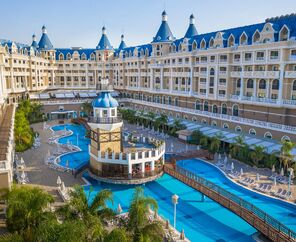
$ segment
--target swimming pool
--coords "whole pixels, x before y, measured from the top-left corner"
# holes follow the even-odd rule
[[[210,199],[207,197],[203,203],[202,198],[202,194],[165,173],[162,177],[155,181],[143,185],[145,194],[154,198],[157,200],[159,207],[159,214],[170,221],[173,225],[173,205],[171,201],[171,196],[176,193],[179,197],[179,202],[177,206],[177,223],[176,227],[180,231],[184,229],[186,237],[193,241],[213,242],[216,241],[236,241],[245,242],[253,241],[251,235],[256,232],[256,230],[236,215]],[[103,189],[110,189],[113,191],[114,199],[114,204],[107,204],[115,210],[120,202],[123,212],[128,210],[129,204],[132,197],[134,186],[126,185],[118,185],[101,183],[89,177],[87,173],[83,175],[92,185],[90,196],[92,200],[96,193]],[[90,193],[90,184],[84,187],[86,194]]]
[[[89,139],[85,137],[86,131],[86,130],[83,126],[79,125],[69,124],[65,124],[63,125],[59,125],[51,127],[54,131],[63,130],[65,129],[70,130],[74,133],[72,135],[65,137],[59,139],[58,142],[62,144],[66,144],[69,143],[77,146],[77,141],[79,147],[81,151],[63,155],[60,158],[60,165],[74,169],[77,169],[82,166],[89,162],[89,157],[88,148],[90,141]]]
[[[178,161],[177,165],[192,172],[197,174],[197,175],[206,179],[212,182],[230,192],[251,203],[282,223],[292,230],[296,232],[296,205],[289,204],[280,200],[269,197],[256,193],[230,181],[219,169],[201,160],[197,159],[187,159],[189,160]]]

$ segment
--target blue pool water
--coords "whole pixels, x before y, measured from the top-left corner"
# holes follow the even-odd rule
[[[201,160],[197,159],[187,159],[189,160],[180,161],[176,164],[181,167],[193,172],[202,177],[210,181],[232,193],[253,204],[279,221],[294,231],[296,231],[296,206],[279,200],[264,196],[254,192],[248,190],[232,182],[226,178],[222,172],[215,167]]]
[[[203,203],[201,194],[195,190],[172,177],[166,174],[156,181],[148,183],[144,186],[145,194],[154,198],[157,200],[159,207],[159,214],[170,221],[173,225],[173,206],[171,200],[171,195],[176,194],[180,197],[177,207],[177,228],[180,232],[183,228],[186,236],[192,241],[214,242],[212,241],[238,241],[242,242],[253,241],[251,235],[256,232],[256,230],[239,217],[208,198]],[[124,212],[128,209],[133,192],[133,186],[123,185],[117,185],[102,183],[100,183],[92,179],[86,174],[83,175],[92,185],[92,189],[90,195],[90,199],[93,199],[96,193],[103,189],[112,189],[114,196],[114,204],[109,204],[115,211],[119,202]],[[90,186],[85,186],[85,191],[88,195],[90,191]]]
[[[83,126],[71,124],[67,124],[63,125],[58,125],[51,128],[55,131],[67,129],[70,130],[74,133],[71,136],[65,137],[59,139],[58,142],[62,144],[65,144],[69,142],[72,144],[77,146],[77,133],[78,135],[78,146],[80,147],[81,151],[64,155],[61,156],[61,160],[59,164],[66,167],[68,162],[68,167],[74,169],[76,169],[84,165],[89,162],[88,146],[90,142],[88,138],[85,137],[86,131],[86,130]]]

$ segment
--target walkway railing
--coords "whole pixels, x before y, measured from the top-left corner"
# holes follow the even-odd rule
[[[257,207],[245,200],[233,194],[211,182],[199,176],[194,173],[182,168],[177,166],[175,170],[165,165],[164,170],[165,172],[201,192],[210,198],[233,212],[242,218],[246,221],[252,226],[258,230],[270,239],[277,242],[282,241],[296,241],[296,233],[284,225],[279,221],[275,219]]]

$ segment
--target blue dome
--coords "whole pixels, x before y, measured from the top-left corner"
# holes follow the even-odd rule
[[[93,100],[92,105],[95,108],[114,108],[119,106],[119,105],[116,99],[115,99],[111,96],[110,92],[103,92],[101,93],[100,93],[99,97]]]
[[[196,28],[194,24],[189,24],[189,26],[186,32],[184,37],[186,38],[190,38],[196,35],[198,35],[197,29]]]
[[[97,46],[96,47],[97,50],[113,50],[113,47],[112,47],[106,34],[106,29],[104,26],[102,29],[102,35],[100,40]]]
[[[167,22],[166,16],[167,16],[166,12],[165,11],[162,13],[163,19],[161,25],[156,35],[153,39],[152,43],[156,42],[164,42],[173,41],[175,39],[173,35]]]

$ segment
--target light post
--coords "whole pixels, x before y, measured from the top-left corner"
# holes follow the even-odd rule
[[[174,228],[176,228],[176,206],[178,203],[178,199],[179,199],[178,195],[174,194],[172,197],[172,202],[174,205]]]
[[[288,171],[289,169],[289,175],[288,188],[288,192],[290,192],[291,188],[291,181],[293,174],[294,170],[293,172],[293,168],[289,168]]]

